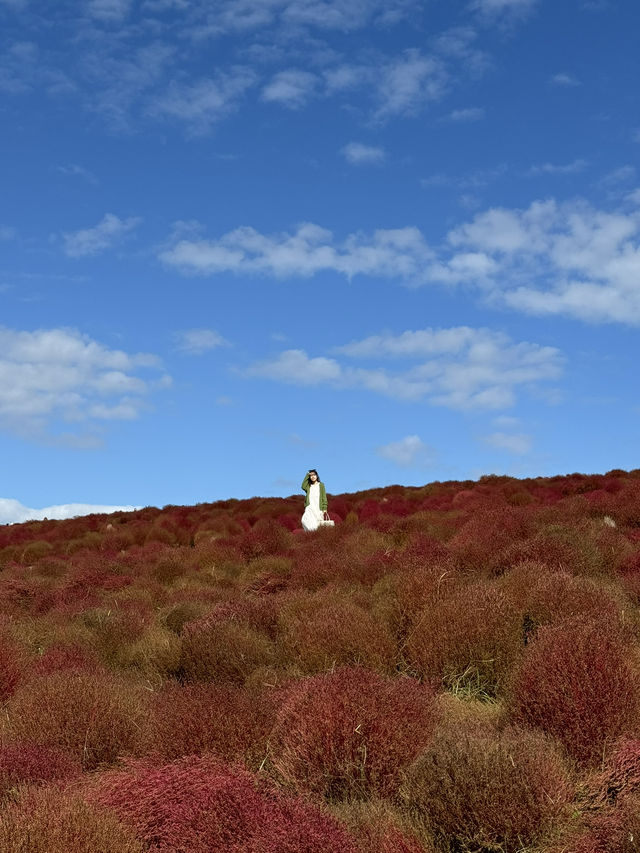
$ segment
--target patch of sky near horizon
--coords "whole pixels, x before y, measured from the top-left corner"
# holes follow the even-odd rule
[[[233,2],[215,4],[226,31],[205,37],[207,3],[94,0],[61,3],[54,14],[41,0],[0,1],[4,59],[0,65],[0,117],[3,123],[0,212],[0,338],[4,329],[7,352],[0,352],[0,449],[3,495],[28,507],[65,505],[163,505],[270,494],[295,494],[306,468],[318,467],[331,492],[504,473],[526,476],[637,467],[637,337],[640,320],[640,119],[635,42],[640,10],[633,2],[481,0],[470,4],[329,2],[326,20],[309,22],[310,6],[294,0],[245,3],[254,18],[238,21]],[[459,344],[394,354],[404,333],[445,329]],[[343,348],[374,337],[379,345],[356,357]],[[566,287],[584,282],[606,286],[603,291]],[[397,20],[379,20],[382,8],[395,8]],[[37,330],[59,332],[50,346]]]

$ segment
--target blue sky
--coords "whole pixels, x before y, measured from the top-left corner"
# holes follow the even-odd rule
[[[98,506],[186,504],[223,498],[295,493],[307,468],[317,467],[330,492],[351,491],[393,483],[409,484],[501,473],[525,477],[637,467],[640,294],[640,136],[638,31],[640,7],[634,0],[473,0],[466,2],[395,0],[75,0],[0,0],[0,113],[2,146],[0,212],[0,521],[15,521],[43,509],[63,516]]]

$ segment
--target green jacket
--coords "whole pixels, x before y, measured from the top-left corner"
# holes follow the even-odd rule
[[[326,492],[324,483],[318,480],[320,488],[319,501],[320,510],[326,513],[328,506]],[[308,472],[302,483],[301,488],[306,494],[305,502],[304,506],[307,507],[309,504],[309,490],[311,485]]]

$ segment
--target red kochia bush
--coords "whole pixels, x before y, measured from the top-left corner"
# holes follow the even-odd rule
[[[227,766],[211,756],[190,756],[159,767],[154,767],[144,763],[133,763],[123,770],[101,774],[92,783],[87,795],[90,800],[111,808],[154,850],[170,853],[320,853],[355,853],[355,848],[345,829],[334,819],[319,809],[298,798],[286,798],[258,783],[255,777],[240,768]]]
[[[228,761],[241,761],[250,755],[258,761],[265,755],[267,737],[274,721],[275,709],[274,700],[268,691],[251,691],[231,686],[207,684],[171,685],[156,696],[152,704],[147,725],[147,732],[142,748],[170,760],[186,755],[210,752]]]
[[[247,677],[257,668],[270,665],[273,661],[275,652],[272,641],[263,633],[252,628],[244,622],[233,619],[220,619],[216,613],[187,624],[183,629],[180,662],[180,669],[183,676],[187,681],[214,681],[239,684],[243,684]]]
[[[96,776],[87,794],[89,800],[113,809],[123,822],[134,829],[138,837],[155,850],[176,853],[219,853],[233,849],[233,844],[247,837],[252,826],[262,818],[263,802],[251,774],[239,769],[231,769],[212,756],[189,756],[159,767],[151,766],[143,762],[130,764],[123,770],[102,773]]]
[[[39,746],[31,744],[9,743],[0,746],[0,799],[4,796],[9,790],[19,784],[27,783],[44,782],[67,779],[80,774],[81,770],[81,765],[67,754],[57,749]]]
[[[21,679],[24,667],[24,656],[22,652],[15,643],[0,629],[0,702],[6,701],[15,691]]]
[[[264,807],[264,817],[252,827],[250,836],[233,848],[234,853],[360,853],[346,829],[334,818],[319,808],[299,798],[287,798],[279,797],[266,800]]]
[[[568,621],[559,624],[541,627],[528,647],[519,667],[515,670],[510,691],[510,713],[514,720],[537,727],[559,739],[575,759],[582,763],[589,763],[600,759],[606,746],[618,736],[636,728],[640,694],[638,674],[625,641],[615,625],[606,626],[601,622]]]
[[[427,605],[418,616],[407,640],[407,649],[411,664],[423,679],[442,680],[448,687],[469,681],[488,693],[494,693],[500,689],[522,645],[521,618],[515,606],[492,583],[480,582],[451,592],[440,600]]]
[[[395,641],[390,631],[380,619],[375,619],[369,612],[345,595],[332,590],[314,592],[303,592],[291,597],[280,612],[281,644],[285,659],[299,666],[302,671],[309,673],[319,672],[336,666],[360,664],[372,669],[387,672],[393,667],[396,654]]]
[[[54,787],[27,791],[17,802],[6,807],[0,819],[0,850],[4,853],[99,853],[144,853],[146,848],[136,839],[132,830],[122,825],[113,814],[102,808],[90,805],[77,794]]]
[[[430,741],[436,721],[434,695],[428,687],[408,678],[387,678],[363,669],[346,667],[329,674],[313,676],[294,683],[278,713],[269,743],[272,763],[276,772],[286,782],[335,800],[370,796],[372,791],[386,796],[395,789],[399,773]]]
[[[87,769],[114,762],[120,753],[134,749],[144,714],[145,698],[142,691],[130,686],[111,675],[100,671],[88,672],[61,671],[35,679],[21,687],[7,704],[7,726],[10,736],[16,740],[65,750]]]
[[[499,733],[471,725],[465,728],[458,725],[437,732],[432,744],[408,769],[402,793],[411,810],[436,836],[458,844],[463,849],[518,847],[529,843],[564,812],[572,794],[567,772],[558,749],[540,733],[508,729]]]

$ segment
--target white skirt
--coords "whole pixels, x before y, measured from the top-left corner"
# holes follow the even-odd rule
[[[310,503],[305,509],[301,520],[302,526],[306,531],[315,531],[320,527],[324,518],[324,514],[321,510],[313,508]]]

